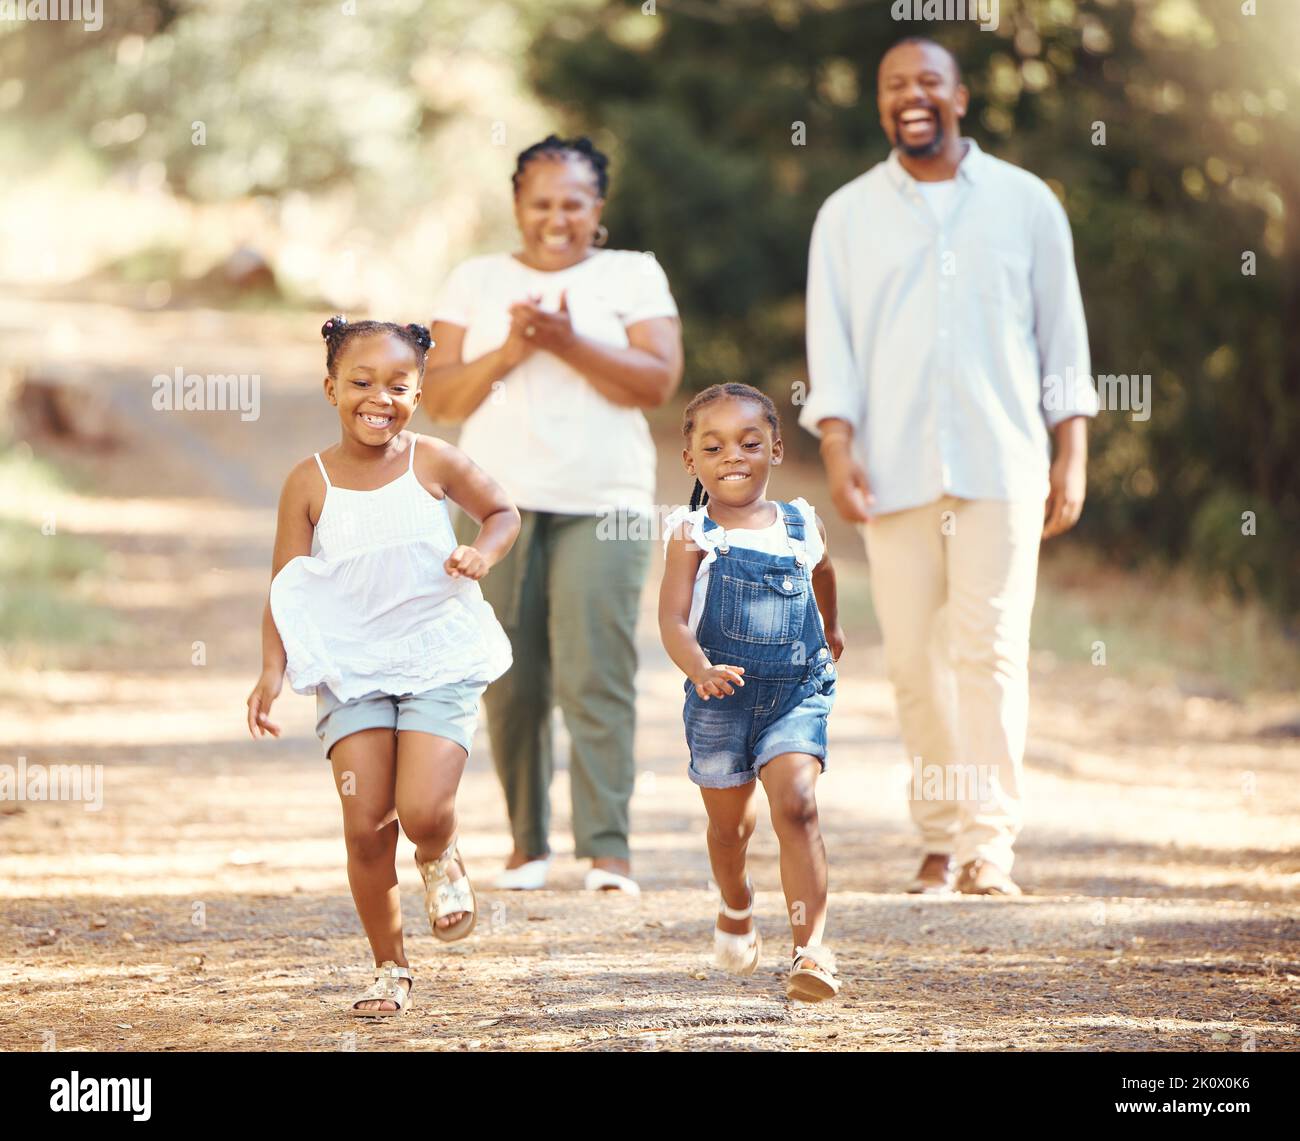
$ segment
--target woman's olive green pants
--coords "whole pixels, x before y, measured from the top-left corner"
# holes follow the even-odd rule
[[[523,511],[520,537],[504,559],[479,584],[511,641],[513,666],[485,690],[484,702],[494,763],[505,794],[515,848],[529,858],[549,853],[549,788],[553,770],[551,715],[554,704],[560,706],[572,743],[569,769],[575,856],[629,858],[629,804],[634,785],[635,677],[637,664],[635,634],[640,598],[650,555],[650,539],[620,537],[602,516]],[[459,543],[473,543],[478,525],[458,511],[456,529]]]

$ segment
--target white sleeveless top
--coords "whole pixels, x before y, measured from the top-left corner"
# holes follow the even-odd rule
[[[315,457],[326,485],[326,496],[313,536],[312,555],[291,558],[274,578],[269,592],[272,615],[286,651],[288,680],[296,693],[311,693],[324,684],[343,702],[377,691],[397,695],[417,693],[457,681],[491,682],[512,665],[511,645],[475,580],[449,577],[442,565],[458,544],[445,503],[423,488],[412,469],[419,435],[413,434],[407,472],[377,490],[363,491],[332,486],[318,452]]]

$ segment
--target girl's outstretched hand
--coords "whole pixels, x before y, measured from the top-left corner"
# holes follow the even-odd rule
[[[719,697],[734,694],[733,686],[744,687],[744,682],[741,676],[745,672],[743,667],[727,665],[713,665],[695,683],[696,694],[703,700],[708,701],[710,696]]]
[[[283,682],[283,670],[279,674],[263,672],[247,701],[248,711],[248,725],[251,736],[256,740],[260,734],[263,738],[267,733],[278,738],[281,733],[280,725],[270,720],[269,713],[272,703],[280,694]]]
[[[462,545],[456,548],[444,563],[444,569],[451,578],[464,577],[474,580],[478,580],[485,576],[490,568],[486,559],[474,546]]]

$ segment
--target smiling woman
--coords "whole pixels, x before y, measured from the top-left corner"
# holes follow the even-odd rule
[[[600,220],[608,186],[607,159],[589,140],[548,137],[520,153],[512,180],[520,249],[468,259],[453,270],[433,308],[433,339],[423,406],[435,419],[464,424],[459,447],[503,484],[523,514],[520,540],[484,590],[509,633],[517,666],[484,694],[494,758],[506,795],[515,847],[498,887],[542,887],[549,861],[550,714],[555,701],[563,710],[573,743],[572,774],[575,855],[593,860],[587,886],[636,891],[629,874],[628,807],[634,778],[635,620],[649,555],[647,542],[629,537],[603,542],[599,523],[610,511],[652,513],[656,455],[642,409],[662,404],[676,390],[683,371],[678,313],[664,273],[651,253],[602,249],[609,235]]]

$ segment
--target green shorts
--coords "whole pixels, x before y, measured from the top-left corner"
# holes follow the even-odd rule
[[[327,759],[336,742],[361,730],[382,728],[397,732],[409,731],[422,732],[446,738],[460,745],[469,754],[478,719],[479,701],[487,683],[471,682],[456,682],[419,693],[398,696],[378,691],[341,703],[327,686],[321,685],[317,691],[317,734],[324,744]]]

